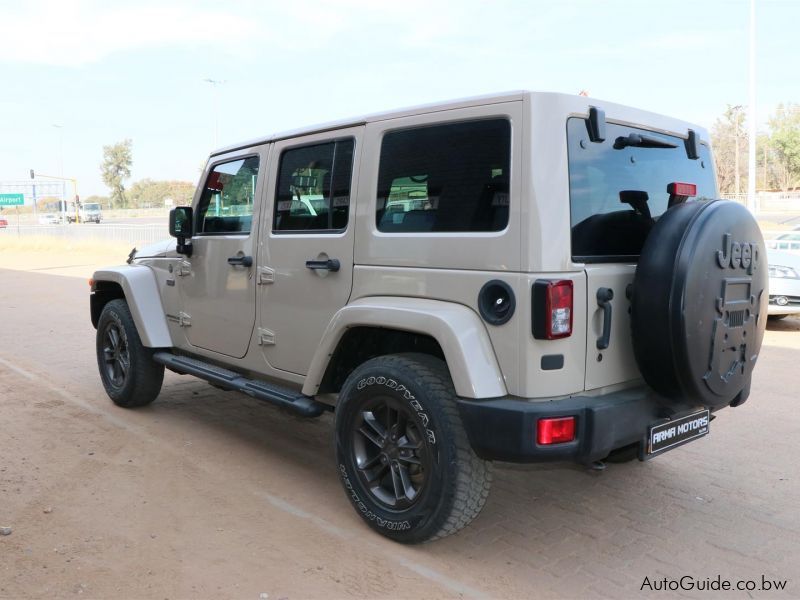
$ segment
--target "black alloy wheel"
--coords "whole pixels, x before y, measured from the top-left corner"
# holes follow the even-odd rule
[[[351,448],[360,479],[376,501],[390,509],[403,510],[413,505],[423,493],[431,467],[431,453],[414,421],[414,416],[408,406],[395,402],[393,398],[386,396],[378,396],[366,407],[354,415],[356,422],[351,428],[353,432]]]
[[[104,343],[103,350],[103,358],[105,362],[105,371],[107,379],[113,387],[120,388],[124,386],[130,367],[130,357],[127,339],[124,331],[115,321],[109,321],[105,328],[103,336]]]

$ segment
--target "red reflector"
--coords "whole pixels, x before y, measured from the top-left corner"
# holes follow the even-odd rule
[[[537,444],[542,445],[549,445],[573,441],[575,438],[575,416],[570,417],[548,418],[539,419],[537,426]]]
[[[696,196],[697,192],[697,188],[696,184],[679,182],[674,182],[669,184],[667,189],[668,193],[675,196],[692,197]]]
[[[572,331],[573,295],[573,282],[569,280],[561,280],[548,283],[545,307],[546,314],[545,329],[545,338],[551,340],[570,336]]]

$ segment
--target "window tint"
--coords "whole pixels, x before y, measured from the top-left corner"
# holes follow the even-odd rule
[[[669,194],[666,187],[674,181],[696,184],[698,197],[716,197],[716,186],[708,145],[698,144],[699,160],[688,159],[683,138],[609,123],[606,127],[606,140],[601,143],[590,142],[585,119],[569,118],[567,126],[572,240],[572,255],[577,260],[596,260],[599,256],[610,260],[618,260],[623,257],[637,257],[654,222],[668,208]],[[631,134],[646,136],[654,147],[625,146],[617,142],[618,138],[627,138]]]
[[[197,210],[197,234],[211,234],[250,233],[256,185],[258,175],[259,163],[258,157],[254,156],[216,165],[208,176]]]
[[[510,144],[511,135],[510,122],[504,118],[416,128],[385,134],[381,148],[377,201],[377,228],[385,232],[427,232],[500,231],[508,224],[509,204]]]
[[[280,162],[273,225],[273,231],[334,231],[346,229],[348,220],[354,144],[353,138],[338,141],[291,149],[284,151]]]

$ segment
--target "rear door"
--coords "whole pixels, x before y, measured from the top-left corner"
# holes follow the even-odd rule
[[[717,193],[712,161],[707,143],[699,144],[699,159],[689,159],[683,138],[609,122],[606,126],[606,140],[599,143],[589,141],[585,119],[568,118],[568,144],[573,262],[584,263],[587,286],[587,325],[585,389],[590,390],[621,383],[641,377],[633,355],[630,331],[630,293],[638,257],[648,233],[671,202],[668,185],[674,181],[695,184],[698,197],[716,198]]]
[[[302,375],[306,374],[322,335],[336,312],[348,302],[352,286],[354,243],[354,214],[351,207],[356,196],[358,160],[364,127],[360,126],[274,142],[267,193],[267,211],[260,238],[264,241],[259,258],[260,320],[258,339],[267,362],[274,368]]]

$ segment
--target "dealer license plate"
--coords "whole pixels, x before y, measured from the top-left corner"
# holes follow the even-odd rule
[[[652,455],[661,453],[705,435],[709,433],[710,410],[706,409],[677,419],[651,426],[649,430],[647,454]]]

